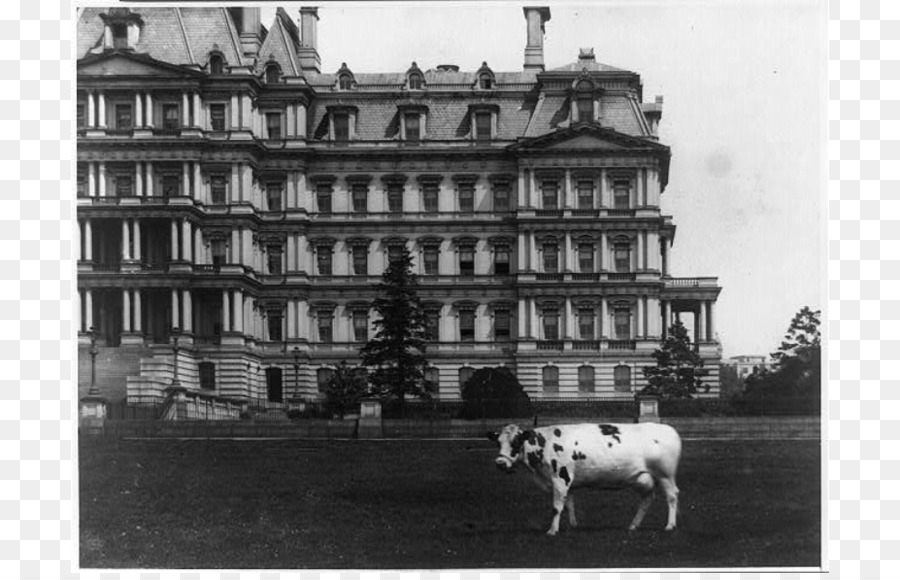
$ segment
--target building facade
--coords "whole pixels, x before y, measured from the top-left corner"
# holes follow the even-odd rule
[[[641,372],[675,317],[685,322],[717,388],[720,351],[715,329],[716,278],[672,278],[667,262],[676,231],[671,217],[660,214],[660,198],[668,182],[670,151],[657,137],[663,99],[644,104],[639,75],[596,62],[592,49],[583,49],[572,64],[545,69],[542,44],[549,8],[524,8],[527,37],[522,71],[496,72],[486,62],[475,72],[461,72],[457,66],[411,67],[399,73],[364,73],[344,64],[335,72],[322,72],[316,37],[318,9],[302,7],[297,21],[281,8],[268,28],[261,25],[259,8],[139,8],[79,8],[77,114],[80,345],[85,353],[92,334],[100,348],[107,397],[138,397],[163,392],[176,373],[185,388],[225,397],[289,402],[317,398],[336,363],[358,361],[358,349],[372,334],[374,289],[392,256],[404,246],[412,252],[429,323],[427,380],[439,398],[459,397],[459,387],[477,367],[504,365],[514,370],[531,397],[608,397],[632,394],[645,383]]]

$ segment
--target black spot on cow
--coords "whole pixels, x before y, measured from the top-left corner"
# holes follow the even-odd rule
[[[608,447],[612,448],[610,447],[612,447],[612,443],[610,443],[612,442],[608,443]]]
[[[554,430],[554,434],[556,437],[560,437],[561,436],[561,432],[558,428]]]
[[[542,459],[537,451],[529,451],[526,456],[528,464],[531,468],[537,470],[540,466]],[[542,456],[542,450],[540,454]]]
[[[599,427],[603,435],[613,437],[617,442],[622,443],[619,437],[620,431],[616,426],[607,424],[600,424]]]
[[[542,434],[540,433],[536,433],[537,442],[540,447],[543,448],[546,444],[546,440]]]
[[[554,443],[553,446],[554,451],[558,454],[563,452],[564,450],[563,446]]]
[[[659,444],[659,441],[655,439],[654,438],[654,443]]]
[[[551,460],[551,465],[553,473],[556,473],[557,469],[557,463],[555,459]]]
[[[573,452],[572,458],[577,461],[586,459],[586,455],[581,452],[577,450]]]
[[[570,477],[567,470],[565,466],[563,466],[562,468],[561,466],[559,473],[559,477],[563,479],[567,485],[571,484],[570,483]]]
[[[511,442],[511,451],[513,456],[516,456],[521,450],[526,440],[532,444],[534,443],[535,433],[531,430],[526,430],[518,433]]]

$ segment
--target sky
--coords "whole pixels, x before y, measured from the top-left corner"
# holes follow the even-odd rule
[[[669,183],[661,199],[663,214],[673,216],[677,231],[670,258],[670,273],[675,277],[716,276],[723,289],[715,306],[715,323],[725,358],[741,354],[769,354],[777,348],[794,314],[804,306],[822,308],[825,273],[824,244],[824,86],[825,73],[824,16],[817,0],[747,1],[600,1],[588,3],[519,2],[455,3],[324,2],[319,4],[318,47],[324,72],[335,72],[344,61],[354,72],[405,72],[413,60],[424,70],[440,64],[456,64],[466,71],[475,71],[485,60],[495,72],[521,70],[526,34],[522,5],[549,5],[551,12],[544,40],[545,65],[549,69],[577,60],[579,47],[593,47],[597,61],[641,74],[646,102],[665,97],[659,137],[672,151]],[[280,3],[296,21],[301,3]],[[263,8],[263,23],[270,25],[275,9]]]

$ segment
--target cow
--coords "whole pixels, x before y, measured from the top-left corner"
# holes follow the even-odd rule
[[[642,498],[635,516],[628,529],[632,532],[640,525],[652,501],[655,488],[660,488],[668,502],[667,532],[675,528],[679,493],[675,479],[681,451],[681,439],[671,426],[657,423],[617,424],[588,424],[558,425],[524,430],[514,424],[507,425],[502,431],[487,433],[488,438],[498,443],[501,450],[494,463],[501,470],[511,474],[519,463],[530,471],[539,487],[553,493],[553,519],[547,534],[554,537],[557,533],[563,508],[567,510],[570,527],[577,526],[572,490],[579,487],[614,488],[634,488]]]

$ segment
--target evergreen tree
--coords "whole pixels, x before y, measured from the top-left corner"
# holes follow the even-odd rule
[[[325,394],[328,408],[343,418],[347,411],[358,410],[360,402],[367,390],[366,379],[357,373],[358,369],[347,365],[346,361],[341,361],[325,387]]]
[[[391,261],[378,287],[379,295],[372,305],[379,318],[373,323],[376,329],[375,336],[363,346],[360,352],[363,366],[371,369],[369,379],[373,395],[383,398],[395,398],[401,406],[405,395],[412,395],[424,398],[429,396],[424,383],[424,369],[427,363],[425,356],[425,314],[417,293],[417,278],[412,271],[412,256],[404,245],[401,255]]]
[[[461,388],[461,395],[464,401],[464,405],[460,412],[460,418],[468,419],[479,418],[516,418],[533,416],[533,410],[530,399],[515,375],[507,367],[477,369]]]
[[[639,393],[656,395],[663,398],[690,398],[701,389],[707,392],[711,386],[703,384],[702,377],[706,374],[702,358],[694,349],[685,327],[680,321],[676,321],[669,329],[667,337],[653,355],[657,365],[642,368],[649,384]]]

